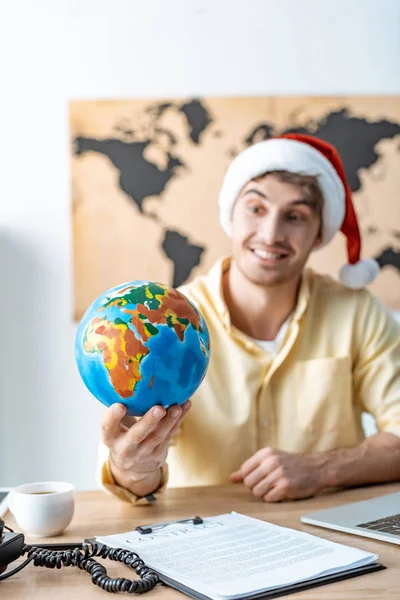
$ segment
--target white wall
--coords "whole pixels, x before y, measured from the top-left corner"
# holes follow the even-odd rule
[[[68,98],[109,98],[190,95],[317,94],[400,93],[400,3],[396,0],[339,0],[335,2],[308,0],[75,0],[15,0],[0,4],[0,53],[1,57],[0,136],[0,485],[12,485],[28,480],[57,478],[71,480],[80,488],[94,487],[95,456],[102,408],[84,388],[75,369],[73,345],[76,328],[72,320],[72,279],[67,104]]]

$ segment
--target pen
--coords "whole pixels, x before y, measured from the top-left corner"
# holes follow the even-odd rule
[[[147,534],[151,533],[155,530],[160,529],[172,524],[183,523],[187,523],[191,522],[195,525],[202,524],[204,520],[199,516],[196,516],[181,520],[170,521],[139,526],[136,527],[135,530],[142,534]]]

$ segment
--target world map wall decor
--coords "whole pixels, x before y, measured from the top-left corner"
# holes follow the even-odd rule
[[[378,97],[374,96],[342,97],[282,97],[198,98],[100,101],[70,101],[71,167],[75,316],[78,320],[92,301],[105,290],[121,283],[138,279],[146,279],[177,286],[208,270],[218,258],[229,253],[229,241],[220,228],[218,217],[218,194],[226,168],[235,155],[250,144],[286,132],[309,133],[334,144],[342,156],[359,220],[363,243],[363,257],[377,257],[384,266],[380,275],[370,288],[388,307],[400,309],[400,97],[392,96]],[[338,234],[328,247],[312,254],[309,266],[336,277],[337,270],[346,260],[345,238]]]

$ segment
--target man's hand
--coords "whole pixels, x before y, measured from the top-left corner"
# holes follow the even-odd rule
[[[294,454],[268,447],[261,449],[242,465],[239,470],[230,475],[231,482],[242,482],[251,489],[254,495],[268,502],[274,502],[286,499],[298,499],[312,496],[322,489],[346,487],[371,483],[381,483],[400,480],[400,437],[390,432],[381,432],[367,438],[354,447],[346,447],[310,455]]]
[[[110,465],[113,476],[117,483],[139,496],[143,496],[152,493],[159,487],[161,480],[161,468],[166,460],[169,444],[173,436],[178,430],[191,405],[190,400],[181,406],[174,405],[167,410],[160,406],[155,406],[137,421],[134,417],[126,417],[126,407],[122,404],[116,403],[107,410],[102,421],[102,440],[110,451]]]
[[[261,498],[266,502],[275,502],[287,499],[294,499],[310,497],[317,493],[323,486],[321,472],[323,466],[321,460],[316,456],[294,454],[268,447],[260,450],[244,463],[239,470],[231,474],[230,479],[233,483],[242,482],[249,488],[256,497]]]

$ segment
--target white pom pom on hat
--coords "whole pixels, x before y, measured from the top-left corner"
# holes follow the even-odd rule
[[[269,171],[283,170],[317,177],[324,200],[322,212],[322,241],[319,248],[327,244],[339,230],[345,235],[347,242],[348,263],[339,270],[339,280],[346,286],[353,289],[363,288],[376,278],[380,270],[378,262],[374,259],[361,260],[361,238],[357,218],[352,201],[352,196],[341,159],[334,146],[316,137],[304,134],[286,134],[254,144],[243,151],[232,161],[225,175],[219,198],[220,221],[225,233],[231,235],[231,221],[233,208],[240,191],[247,182]]]

